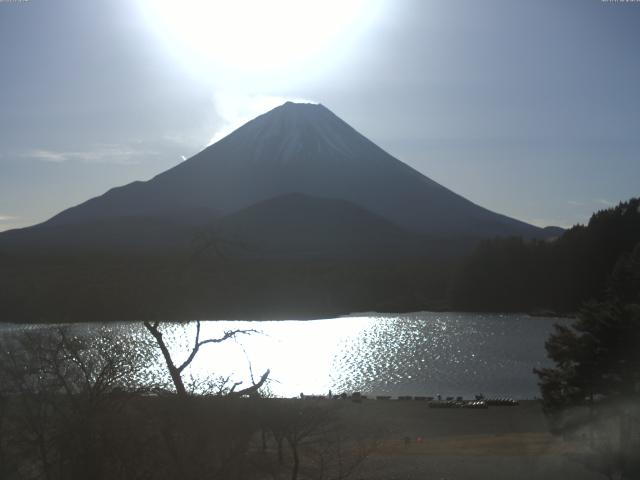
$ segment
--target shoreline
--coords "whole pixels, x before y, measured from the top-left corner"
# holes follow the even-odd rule
[[[565,320],[577,318],[578,313],[538,312],[481,311],[473,311],[442,309],[434,309],[430,310],[392,311],[362,311],[324,315],[316,315],[276,318],[272,316],[247,318],[228,316],[219,318],[172,320],[167,319],[158,321],[165,323],[185,324],[198,321],[205,322],[222,322],[226,321],[233,322],[279,322],[294,321],[299,322],[329,320],[335,320],[343,318],[387,316],[396,315],[400,316],[416,314],[442,313],[447,314],[462,314],[484,316],[504,316],[513,315],[529,317],[533,319],[540,318]],[[87,321],[54,322],[50,323],[41,321],[15,322],[0,320],[0,326],[20,326],[24,325],[37,326],[61,327],[75,325],[104,325],[128,323],[143,323],[144,319],[129,320]]]

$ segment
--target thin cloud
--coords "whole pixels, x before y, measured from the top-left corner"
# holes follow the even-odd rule
[[[143,149],[134,148],[128,145],[110,144],[101,144],[87,150],[81,150],[63,151],[47,149],[32,149],[21,155],[24,157],[33,158],[44,162],[57,163],[61,163],[74,161],[85,163],[109,163],[123,165],[135,165],[140,163],[139,157],[143,156],[156,155],[156,152]]]
[[[572,206],[584,206],[584,203],[578,201],[572,200],[568,200],[567,203]]]
[[[51,150],[34,149],[27,152],[22,155],[24,157],[28,157],[37,159],[46,162],[61,163],[69,160],[69,153],[51,151]]]
[[[593,202],[597,204],[607,206],[609,207],[614,206],[614,202],[604,198],[596,198],[592,200],[594,201]]]
[[[166,143],[182,146],[192,146],[199,143],[202,139],[199,135],[189,134],[182,132],[175,132],[171,133],[167,133],[161,136],[162,141]]]

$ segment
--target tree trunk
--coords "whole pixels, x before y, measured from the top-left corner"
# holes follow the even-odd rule
[[[297,442],[288,439],[292,452],[293,457],[293,461],[292,474],[291,480],[297,480],[298,473],[299,469],[299,458],[297,446]]]
[[[281,436],[277,436],[276,438],[278,454],[278,462],[280,466],[282,466],[284,462],[283,451],[283,437]]]
[[[148,322],[144,322],[144,324],[147,329],[153,336],[156,340],[159,347],[162,353],[177,393],[178,397],[184,398],[188,395],[182,379],[180,370],[175,365],[157,324],[153,325]]]
[[[163,349],[163,354],[167,363],[168,368],[177,393],[178,397],[184,398],[187,397],[187,392],[181,377],[181,375],[177,368],[174,366],[168,353],[166,355]]]

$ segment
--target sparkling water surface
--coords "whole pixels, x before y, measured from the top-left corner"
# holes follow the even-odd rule
[[[404,314],[371,314],[319,320],[239,321],[202,321],[201,339],[221,337],[226,330],[255,330],[222,343],[203,346],[192,364],[184,373],[185,379],[199,381],[207,378],[230,377],[230,381],[244,381],[240,388],[250,385],[251,374],[256,379],[268,368],[271,372],[268,388],[276,396],[336,393],[359,391],[367,394],[469,396],[482,393],[488,396],[508,396],[516,398],[533,398],[539,395],[536,376],[532,372],[533,368],[550,365],[545,353],[544,344],[555,323],[565,323],[569,320],[513,314],[504,315],[446,312],[420,312]],[[130,322],[106,325],[89,323],[70,326],[71,331],[80,336],[96,334],[103,329],[116,331],[138,348],[153,348],[153,341],[141,323]],[[195,323],[162,325],[176,364],[181,363],[187,356],[195,334]],[[53,326],[2,324],[0,331],[45,330]],[[147,368],[159,376],[166,376],[160,353],[155,348],[156,360]]]

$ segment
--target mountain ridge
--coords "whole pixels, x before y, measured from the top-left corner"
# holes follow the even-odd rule
[[[182,211],[215,211],[225,216],[265,200],[289,193],[297,192],[314,197],[344,199],[413,232],[441,237],[468,237],[521,236],[529,238],[545,238],[551,235],[546,230],[488,210],[451,191],[387,153],[322,105],[288,102],[251,120],[224,138],[185,161],[145,182],[135,182],[116,188],[69,209],[32,228],[114,219],[127,216],[167,217],[173,221],[180,218]],[[212,220],[204,216],[199,220],[203,226]]]

